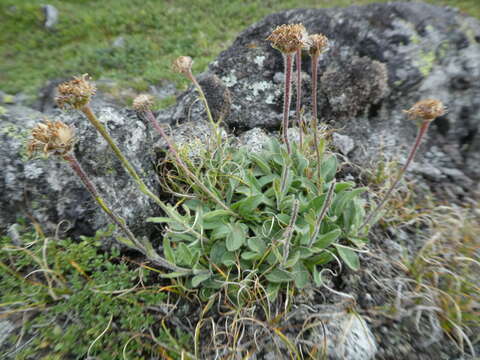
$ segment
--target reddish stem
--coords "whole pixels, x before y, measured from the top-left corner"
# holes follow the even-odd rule
[[[302,50],[298,49],[296,53],[296,58],[297,80],[297,88],[296,107],[296,111],[297,123],[299,130],[299,139],[300,149],[304,148],[303,147],[303,120],[301,114],[301,102],[302,92],[301,69],[301,63],[302,59],[301,58]]]
[[[290,147],[288,136],[289,114],[291,96],[291,78],[293,66],[293,54],[284,54],[285,73],[284,96],[283,121],[283,135],[284,141],[286,145],[288,154],[291,154]]]
[[[318,124],[317,113],[318,109],[317,100],[317,87],[318,79],[317,81],[318,59],[318,55],[312,55],[311,60],[311,65],[312,87],[312,123],[314,135],[314,142],[317,160],[318,177],[320,180],[321,172],[321,167],[319,146],[318,137]]]
[[[134,236],[131,232],[126,226],[124,222],[107,206],[101,197],[96,187],[91,181],[86,173],[83,169],[78,161],[73,154],[67,154],[62,157],[69,163],[69,164],[73,170],[80,179],[92,196],[98,203],[102,209],[111,219],[114,223],[122,229],[133,243],[136,243],[137,241]]]
[[[315,126],[316,125],[317,119],[317,76],[318,60],[318,56],[316,55],[312,55],[311,59],[312,89],[312,115]]]
[[[394,189],[402,178],[408,167],[414,158],[417,151],[421,143],[421,141],[428,129],[431,121],[424,121],[421,125],[418,131],[416,139],[411,149],[408,157],[406,162],[402,168],[397,175],[395,180],[390,187],[382,200],[376,208],[372,211],[364,222],[360,227],[359,230],[368,225],[384,206],[391,195]]]

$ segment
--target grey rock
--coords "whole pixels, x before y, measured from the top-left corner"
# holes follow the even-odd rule
[[[254,128],[247,131],[242,134],[239,138],[239,146],[245,146],[251,153],[256,153],[260,152],[263,148],[269,141],[270,137],[263,129],[259,128]]]
[[[158,85],[150,85],[149,88],[149,93],[155,97],[155,98],[160,100],[165,99],[174,95],[177,91],[176,85],[172,82],[167,81],[163,81]]]
[[[343,155],[347,155],[355,148],[355,144],[353,139],[351,137],[337,133],[336,132],[332,134],[332,142],[335,148],[337,148]]]
[[[339,305],[313,305],[311,306],[300,306],[291,320],[302,323],[309,328],[309,332],[302,332],[302,335],[297,337],[295,341],[300,341],[307,345],[316,347],[319,354],[326,354],[329,360],[366,360],[373,359],[377,351],[377,342],[368,324],[360,315],[351,313],[342,309]]]
[[[344,314],[340,318],[327,322],[326,327],[326,337],[328,345],[328,353],[329,359],[336,360],[336,359],[355,360],[366,360],[373,359],[377,351],[377,346],[376,341],[366,322],[359,316],[352,314]],[[319,338],[319,343],[323,340]]]
[[[326,9],[302,9],[290,10],[268,16],[239,35],[231,47],[219,55],[202,76],[207,78],[213,76],[218,77],[230,94],[229,112],[224,122],[238,131],[261,127],[271,131],[279,129],[282,117],[283,91],[283,60],[281,54],[270,46],[265,39],[276,26],[285,23],[302,22],[310,33],[325,33],[331,40],[330,50],[319,61],[319,87],[317,95],[320,121],[328,123],[352,139],[357,146],[350,153],[351,160],[360,164],[367,164],[380,159],[380,155],[396,159],[404,157],[415,138],[417,128],[413,122],[407,120],[403,112],[420,99],[434,97],[444,102],[450,111],[434,122],[416,158],[417,168],[412,167],[413,172],[425,177],[428,181],[441,182],[450,181],[442,169],[454,169],[462,172],[471,179],[460,186],[467,189],[470,182],[480,178],[480,126],[480,24],[477,20],[464,15],[455,10],[422,3],[392,2],[394,3]],[[193,104],[197,97],[193,89],[189,89],[174,106],[161,112],[159,118],[173,122],[194,121],[205,116],[199,103]],[[307,78],[303,83],[305,118],[309,120],[311,83]],[[304,53],[302,71],[310,75],[310,57]],[[294,100],[292,101],[291,123],[293,119]]]
[[[15,222],[17,217],[34,216],[45,229],[54,229],[61,221],[66,221],[71,225],[73,234],[89,235],[98,229],[105,227],[109,222],[68,166],[55,158],[27,160],[25,144],[29,136],[29,130],[38,122],[44,120],[44,114],[20,105],[6,106],[7,112],[0,117],[0,226],[5,227]],[[138,191],[135,184],[124,170],[103,139],[82,115],[76,111],[61,112],[57,110],[50,119],[58,119],[75,126],[78,141],[74,150],[77,158],[112,208],[125,218],[134,231],[145,234],[149,229],[143,220],[157,211],[150,201]],[[153,190],[158,188],[154,166],[154,155],[151,147],[150,128],[129,111],[118,109],[113,105],[104,101],[99,94],[93,102],[93,107],[101,122],[105,124],[117,143]]]
[[[50,29],[54,28],[57,23],[58,23],[59,13],[57,9],[57,8],[52,5],[46,4],[48,5],[43,5],[42,7],[44,14],[45,19],[44,20],[44,24],[45,28]]]
[[[198,121],[202,120],[207,121],[207,116],[203,102],[200,99],[195,88],[191,86],[190,90],[179,96],[176,104],[167,111],[161,111],[158,115],[159,121],[165,123],[176,124],[187,121]],[[216,122],[221,121],[227,117],[234,108],[232,108],[232,102],[231,93],[224,83],[215,74],[203,74],[198,77],[198,81],[203,89],[213,117]]]

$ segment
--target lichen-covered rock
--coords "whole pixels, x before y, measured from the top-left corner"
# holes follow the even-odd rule
[[[453,9],[418,3],[394,3],[326,9],[295,9],[271,15],[242,32],[230,48],[223,52],[210,66],[204,77],[218,76],[231,94],[231,103],[221,103],[231,108],[224,120],[232,129],[243,130],[258,127],[277,130],[281,124],[283,97],[283,61],[281,53],[272,48],[265,39],[276,25],[302,22],[310,33],[325,33],[331,40],[330,50],[319,61],[319,86],[317,95],[320,120],[331,124],[359,145],[348,155],[356,162],[365,163],[375,160],[382,154],[405,161],[407,149],[415,138],[416,126],[405,118],[403,111],[422,98],[433,97],[443,101],[449,109],[448,113],[434,122],[412,169],[431,180],[445,184],[454,180],[459,192],[470,189],[480,177],[480,154],[480,22]],[[161,112],[160,118],[177,122],[205,117],[199,102],[192,106],[196,95],[191,88],[176,106]],[[310,59],[306,52],[303,56],[303,103],[305,107],[305,117],[308,122],[311,102]],[[213,108],[214,93],[209,93]],[[294,100],[290,115],[294,115]]]
[[[54,229],[61,221],[67,221],[74,234],[88,235],[108,224],[108,220],[70,169],[68,165],[54,157],[48,159],[40,158],[28,160],[25,148],[25,143],[29,136],[29,130],[38,122],[44,120],[44,114],[20,105],[5,106],[6,112],[1,116],[0,129],[0,207],[0,226],[6,227],[20,217],[34,216],[45,229]],[[50,119],[59,119],[68,124],[74,125],[78,139],[75,149],[77,158],[112,208],[125,218],[131,227],[139,233],[145,233],[145,218],[154,214],[156,210],[148,198],[141,194],[103,139],[83,116],[76,111],[58,112],[51,114]],[[119,146],[151,187],[157,187],[151,148],[150,129],[136,115],[126,110],[120,110],[98,97],[92,104],[101,122],[105,124]]]
[[[197,90],[192,86],[188,91],[184,93],[177,99],[177,103],[170,108],[167,112],[161,111],[158,115],[158,120],[163,123],[177,124],[181,122],[190,121],[196,121],[200,119],[207,120],[207,115],[204,104],[200,99]],[[230,91],[220,79],[214,74],[207,73],[199,76],[197,79],[204,92],[208,102],[214,121],[221,122],[230,114],[232,101]]]

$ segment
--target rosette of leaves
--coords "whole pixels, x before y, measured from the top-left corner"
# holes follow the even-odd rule
[[[322,285],[321,271],[335,258],[355,271],[359,268],[358,249],[364,245],[366,239],[359,237],[359,229],[365,215],[364,201],[360,196],[367,188],[357,188],[354,182],[349,181],[335,182],[338,161],[334,154],[324,154],[320,165],[316,163],[314,152],[301,151],[293,144],[291,155],[274,138],[261,152],[253,153],[244,148],[220,148],[212,155],[206,155],[195,162],[185,159],[190,168],[212,192],[222,199],[231,211],[223,209],[182,176],[180,167],[171,186],[179,186],[172,192],[177,196],[184,193],[177,206],[183,209],[183,218],[191,224],[192,231],[187,231],[173,219],[162,217],[149,218],[150,222],[165,224],[165,235],[163,241],[163,252],[169,261],[181,267],[192,269],[192,274],[186,282],[186,287],[199,287],[201,296],[205,298],[227,285],[232,294],[259,281],[271,299],[276,297],[280,289],[294,286],[301,289],[311,284]],[[178,185],[183,178],[185,187]],[[172,277],[180,275],[173,273]]]

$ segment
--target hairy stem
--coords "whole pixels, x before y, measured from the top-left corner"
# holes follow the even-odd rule
[[[418,131],[416,139],[411,149],[408,157],[406,162],[395,178],[395,180],[389,188],[385,195],[381,201],[377,206],[368,216],[364,223],[360,226],[359,230],[369,225],[372,220],[376,217],[386,203],[390,197],[393,191],[402,178],[407,169],[414,158],[418,149],[422,139],[426,133],[430,125],[430,121],[424,121],[421,125]]]
[[[290,105],[291,97],[291,78],[293,66],[293,54],[284,54],[285,75],[284,92],[283,122],[283,138],[286,145],[288,154],[292,153],[291,152],[288,136],[289,114]]]
[[[303,125],[303,121],[301,111],[302,84],[301,73],[301,69],[302,57],[301,59],[302,50],[298,49],[296,53],[296,57],[297,83],[296,109],[297,124],[299,131],[299,145],[301,150],[303,147],[303,132],[304,128]]]
[[[311,62],[312,89],[312,124],[314,136],[314,143],[316,154],[317,160],[317,164],[318,178],[321,179],[321,159],[319,147],[318,134],[318,120],[317,113],[318,109],[317,100],[317,79],[318,59],[318,55],[312,55]]]
[[[313,244],[319,233],[322,222],[327,213],[328,210],[331,204],[335,187],[336,183],[335,178],[330,185],[327,194],[322,208],[319,216],[316,222],[315,226],[314,231],[308,245],[309,249]]]
[[[170,151],[174,156],[178,164],[187,175],[187,176],[191,178],[195,184],[199,187],[216,203],[225,210],[229,211],[234,215],[230,208],[222,201],[209,189],[202,183],[194,173],[190,171],[190,170],[185,163],[181,158],[177,150],[172,142],[158,122],[150,109],[145,111],[141,112],[147,119],[164,140],[165,140]]]
[[[293,201],[291,218],[289,224],[284,233],[284,238],[283,258],[283,262],[282,264],[284,267],[288,259],[290,247],[290,243],[293,233],[295,224],[297,219],[299,208],[299,201],[300,200],[296,199]]]
[[[172,264],[165,259],[159,256],[156,252],[148,251],[142,243],[138,241],[126,224],[125,220],[115,213],[106,203],[99,193],[95,185],[94,185],[73,154],[65,154],[63,157],[69,164],[75,173],[80,179],[86,188],[90,193],[100,207],[121,230],[125,233],[127,237],[134,246],[134,249],[143,253],[150,260],[158,265],[173,271],[178,271],[185,270]]]

